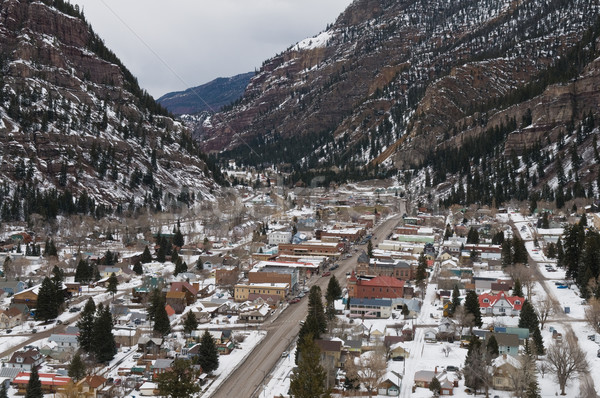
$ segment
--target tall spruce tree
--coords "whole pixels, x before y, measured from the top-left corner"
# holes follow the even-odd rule
[[[290,380],[290,394],[295,398],[326,398],[330,397],[330,393],[326,388],[326,380],[327,374],[320,362],[321,353],[319,348],[315,343],[312,335],[308,334],[303,337],[299,350],[301,353],[298,362],[298,366],[293,371]]]
[[[113,319],[108,306],[98,305],[97,315],[94,324],[92,342],[92,351],[95,357],[98,362],[107,362],[113,359],[117,351],[115,339],[112,332],[113,326]]]
[[[153,289],[150,295],[149,304],[146,310],[150,321],[154,321],[158,308],[163,307],[165,302],[163,297],[159,289]]]
[[[188,360],[180,359],[175,359],[171,366],[171,370],[165,372],[159,375],[157,378],[159,393],[163,396],[171,398],[186,398],[195,396],[199,392],[201,387],[198,382],[198,377],[200,376],[196,370],[192,367],[192,363]]]
[[[203,371],[207,373],[211,373],[219,367],[219,356],[217,347],[213,337],[207,330],[202,335],[198,352],[197,363],[202,367]]]
[[[469,290],[466,295],[464,307],[466,314],[472,314],[474,319],[473,320],[474,324],[478,327],[482,327],[482,319],[480,307],[477,294],[474,290]]]
[[[31,371],[29,379],[26,390],[25,398],[43,398],[42,384],[40,380],[38,372],[37,367],[34,366]]]
[[[450,307],[450,315],[453,315],[461,304],[460,296],[460,292],[458,286],[459,285],[455,285],[453,289],[452,296],[452,301]]]
[[[173,245],[178,247],[180,248],[184,246],[184,238],[182,232],[181,234],[179,219],[177,223],[177,228],[174,235],[173,240]]]
[[[42,283],[38,295],[37,306],[35,316],[36,320],[42,320],[46,321],[57,317],[59,310],[59,304],[57,301],[57,295],[56,287],[50,278],[46,277]]]
[[[116,275],[113,271],[110,276],[108,280],[108,284],[106,290],[107,292],[112,294],[113,298],[117,292],[118,280]]]
[[[92,271],[90,266],[86,260],[82,259],[80,259],[77,266],[75,274],[75,282],[85,283],[89,282],[92,278]]]
[[[521,283],[519,279],[516,279],[514,283],[513,290],[513,296],[522,297],[524,297]]]
[[[327,319],[332,320],[335,316],[334,301],[341,297],[342,291],[340,284],[335,276],[333,274],[328,283],[326,294],[326,306],[327,304],[326,315]]]
[[[8,393],[7,388],[5,383],[2,383],[0,389],[0,398],[8,398]]]
[[[310,335],[317,339],[326,331],[327,321],[323,307],[321,290],[319,286],[313,285],[310,290],[309,294],[308,309],[307,316],[304,323],[301,327],[298,336],[298,343],[296,353],[296,360],[298,360],[301,347],[301,343],[306,335]]]
[[[520,328],[527,328],[532,334],[536,328],[539,328],[539,320],[537,315],[534,309],[529,300],[525,300],[523,304],[520,312],[520,316],[518,326]]]
[[[84,352],[90,353],[92,348],[93,332],[94,328],[96,307],[93,299],[89,298],[85,305],[80,317],[79,321],[77,322],[77,326],[79,330],[78,341],[81,348]]]
[[[156,310],[153,329],[155,332],[162,336],[164,336],[170,333],[171,329],[170,321],[163,301],[163,305],[159,306]]]
[[[68,369],[68,376],[72,378],[76,382],[80,380],[86,376],[86,366],[79,353],[77,352],[72,359]]]
[[[143,269],[142,262],[138,260],[134,265],[132,271],[137,275],[142,275],[143,273]]]
[[[418,263],[415,278],[415,282],[417,286],[423,286],[426,278],[427,278],[427,262],[423,252],[419,255]]]
[[[145,264],[145,263],[149,263],[152,262],[152,256],[148,247],[149,246],[145,246],[145,248],[140,258],[140,261]]]
[[[189,335],[195,330],[196,330],[198,326],[198,322],[194,313],[195,312],[189,311],[186,316],[184,323],[184,332]]]

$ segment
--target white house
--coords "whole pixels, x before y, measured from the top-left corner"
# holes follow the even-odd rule
[[[48,339],[49,342],[57,344],[55,350],[60,352],[65,351],[70,351],[74,352],[79,348],[79,344],[78,340],[77,335],[67,334],[52,334]]]
[[[281,244],[287,244],[291,243],[292,239],[292,232],[288,231],[274,231],[268,234],[268,241],[269,245],[273,245],[273,246]]]

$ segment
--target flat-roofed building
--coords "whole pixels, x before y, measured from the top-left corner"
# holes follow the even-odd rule
[[[247,283],[243,284],[235,284],[234,297],[235,301],[242,302],[248,300],[249,295],[253,293],[261,295],[271,295],[276,296],[283,300],[289,292],[291,286],[287,283]]]

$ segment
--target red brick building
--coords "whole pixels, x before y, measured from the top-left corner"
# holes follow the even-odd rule
[[[389,276],[379,276],[369,280],[362,279],[358,279],[354,273],[353,273],[348,281],[348,293],[350,298],[360,298],[377,299],[388,298],[392,299],[397,298],[402,298],[404,295],[404,288],[405,282]]]

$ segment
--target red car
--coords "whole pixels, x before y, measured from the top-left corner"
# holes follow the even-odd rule
[[[323,277],[326,277],[331,275],[331,272],[327,271],[328,272],[323,273]]]
[[[297,298],[294,298],[290,300],[289,303],[290,304],[298,303],[301,300]]]

